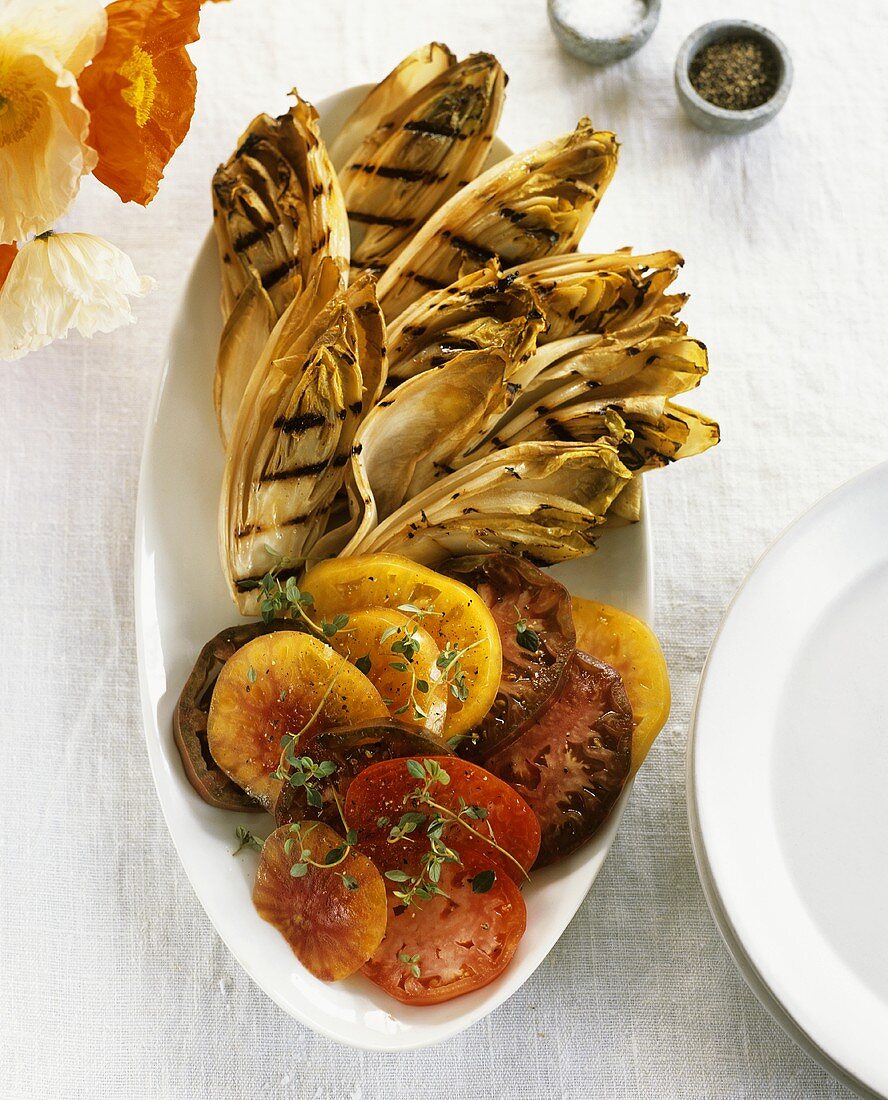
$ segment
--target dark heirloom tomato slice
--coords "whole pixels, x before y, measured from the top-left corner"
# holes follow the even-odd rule
[[[429,789],[431,799],[456,816],[467,807],[480,807],[484,814],[475,816],[463,814],[463,818],[472,829],[492,839],[513,858],[508,857],[461,825],[453,822],[444,827],[444,842],[462,856],[471,851],[505,871],[508,876],[521,883],[526,877],[521,870],[532,867],[539,849],[541,828],[531,808],[512,788],[481,767],[454,757],[439,756],[431,757],[420,756],[411,761],[400,759],[375,764],[360,773],[349,786],[344,815],[349,826],[358,832],[360,848],[376,859],[380,848],[388,853],[380,858],[388,870],[396,864],[388,862],[403,853],[408,861],[428,850],[424,821],[405,839],[392,844],[388,839],[391,827],[397,825],[404,813],[422,813],[430,821],[438,811],[416,797],[416,792],[424,787],[424,780],[412,775],[407,764],[433,761],[446,771],[448,782],[431,782]]]
[[[619,674],[608,665],[578,651],[568,665],[560,689],[537,720],[515,742],[489,760],[486,766],[509,784],[530,804],[540,821],[542,836],[537,867],[568,854],[587,841],[603,823],[625,784],[630,769],[633,720],[631,708]]]
[[[253,892],[254,905],[261,916],[280,931],[302,964],[319,979],[329,981],[341,979],[357,971],[378,949],[386,928],[387,900],[384,881],[378,870],[368,858],[352,849],[336,867],[317,867],[304,863],[305,871],[297,878],[291,873],[293,866],[306,858],[322,864],[328,854],[346,845],[344,839],[321,822],[307,821],[277,829],[265,840]]]
[[[301,737],[296,751],[299,757],[309,756],[315,764],[331,761],[336,768],[327,781],[312,784],[309,788],[285,784],[276,802],[275,815],[278,826],[307,818],[318,818],[334,828],[342,825],[332,790],[333,786],[343,802],[354,777],[374,763],[395,758],[419,755],[447,756],[451,752],[443,741],[416,726],[408,726],[391,719],[379,719],[354,727],[310,732]],[[320,807],[312,806],[307,799],[312,787],[321,800]]]
[[[184,686],[173,717],[173,731],[187,777],[198,794],[208,803],[218,808],[240,811],[258,811],[264,808],[240,788],[220,769],[213,759],[208,746],[207,733],[208,715],[214,687],[224,664],[240,648],[255,637],[283,629],[299,628],[289,621],[276,620],[268,623],[256,622],[226,628],[205,644]]]
[[[647,624],[622,610],[581,598],[573,598],[573,609],[579,648],[605,661],[620,674],[633,711],[634,727],[632,738],[632,771],[637,770],[670,715],[671,693],[668,671],[663,653],[656,636]]]
[[[492,753],[505,747],[519,735],[557,688],[566,664],[575,649],[575,634],[570,595],[565,587],[528,561],[510,554],[496,553],[455,559],[446,564],[445,571],[478,592],[492,613],[500,634],[503,656],[501,684],[495,700],[487,715],[472,731],[472,739],[462,742],[457,749],[460,755],[482,762]]]
[[[476,876],[494,869],[488,861],[463,853],[463,864],[445,864],[439,886],[448,896],[440,896],[406,907],[394,895],[395,883],[388,882],[388,925],[381,945],[361,972],[394,998],[407,1004],[424,1005],[440,1003],[483,987],[500,975],[511,960],[526,927],[526,910],[522,896],[511,878],[496,869],[492,884],[486,892],[476,893],[471,885]]]

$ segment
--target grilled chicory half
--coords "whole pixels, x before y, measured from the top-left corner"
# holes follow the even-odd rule
[[[477,175],[486,157],[501,113],[506,77],[498,61],[491,54],[476,54],[453,66],[396,107],[364,139],[339,170],[351,225],[353,270],[369,269],[383,271],[415,232],[441,204]]]
[[[687,336],[687,326],[672,316],[659,316],[644,321],[633,328],[613,333],[581,335],[565,338],[541,345],[511,371],[510,379],[518,391],[511,410],[514,416],[532,403],[537,403],[567,382],[574,381],[594,392],[596,399],[658,394],[675,396],[695,388],[708,372],[708,353],[703,342]]]
[[[477,346],[460,352],[438,369],[430,370],[400,384],[369,414],[357,436],[365,478],[374,496],[379,520],[389,515],[403,503],[466,461],[472,450],[481,445],[508,408],[516,392],[508,380],[511,368],[533,350],[541,319],[518,317],[496,329],[496,338],[487,341],[481,333]]]
[[[222,314],[227,317],[255,271],[278,317],[303,286],[307,285],[323,256],[331,256],[345,272],[349,257],[349,236],[343,194],[320,134],[317,111],[294,92],[295,104],[277,119],[263,114],[252,121],[229,160],[218,168],[213,179],[214,225],[222,268]]]
[[[220,505],[219,524],[220,555],[231,593],[243,614],[256,614],[259,578],[285,558],[288,568],[297,572],[317,539],[324,531],[330,509],[343,480],[352,453],[354,437],[366,409],[378,398],[385,375],[384,325],[369,275],[333,295],[319,310],[325,287],[336,286],[336,266],[327,258],[306,294],[297,299],[282,317],[250,379],[230,439]]]
[[[220,342],[214,393],[222,440],[227,438],[249,375],[275,322],[313,279],[322,261],[330,257],[345,278],[349,255],[349,232],[343,195],[319,132],[317,112],[298,97],[289,111],[276,119],[260,114],[241,137],[237,150],[216,172],[213,181],[214,226],[222,269],[222,310],[226,321]]]
[[[367,135],[376,132],[386,117],[397,110],[418,91],[456,63],[456,57],[445,44],[433,42],[414,51],[405,58],[378,84],[374,86],[344,123],[336,138],[329,147],[330,157],[335,169],[340,172]]]
[[[550,442],[526,443],[504,449],[469,465],[413,497],[385,520],[375,525],[370,512],[343,553],[392,552],[433,566],[452,556],[503,550],[526,555],[538,563],[550,564],[591,552],[610,505],[631,478],[612,441],[605,440],[590,444]]]
[[[615,170],[618,146],[613,133],[595,131],[588,119],[582,119],[574,132],[502,161],[469,184],[441,207],[400,253],[379,279],[378,295],[389,322],[429,289],[442,289],[495,258],[505,267],[575,250]]]
[[[517,443],[535,441],[589,442],[614,437],[622,463],[635,475],[704,452],[719,441],[718,424],[698,412],[679,406],[660,395],[620,398],[590,398],[588,386],[581,382],[572,384],[552,393],[545,401],[497,427],[496,440],[489,439],[472,453],[473,457],[480,457]]]
[[[648,255],[633,255],[628,251],[607,255],[568,255],[544,258],[502,272],[496,260],[462,278],[444,290],[429,292],[412,304],[388,325],[389,385],[439,365],[467,346],[471,333],[483,318],[488,336],[490,328],[520,315],[538,313],[545,321],[538,338],[539,345],[579,334],[612,333],[638,325],[649,318],[676,314],[686,301],[686,295],[665,293],[684,262],[676,252],[664,252]]]

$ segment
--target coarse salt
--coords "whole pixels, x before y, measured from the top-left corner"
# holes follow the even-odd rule
[[[620,38],[635,33],[640,27],[647,13],[646,0],[557,0],[554,4],[555,14],[560,21],[574,30],[582,37],[592,39],[603,39]]]

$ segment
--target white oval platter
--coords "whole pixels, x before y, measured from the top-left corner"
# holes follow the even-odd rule
[[[211,400],[214,363],[220,329],[219,274],[214,241],[209,237],[197,256],[174,323],[146,435],[138,498],[135,551],[135,599],[139,674],[147,748],[158,797],[181,862],[206,913],[231,952],[256,983],[287,1012],[322,1035],[355,1047],[393,1051],[421,1047],[445,1040],[489,1014],[523,984],[554,946],[593,884],[614,838],[628,789],[597,837],[574,856],[536,875],[526,891],[527,932],[510,967],[500,979],[480,991],[438,1006],[411,1009],[390,999],[360,975],[336,984],[320,983],[300,965],[279,933],[256,914],[250,898],[256,858],[249,850],[233,859],[235,826],[245,823],[264,836],[270,819],[215,810],[200,799],[186,779],[172,734],[172,717],[179,693],[204,642],[239,618],[226,590],[218,562],[215,519],[224,461]],[[555,571],[574,592],[618,605],[650,621],[652,596],[648,524],[642,522],[607,534],[596,554]],[[329,140],[367,89],[351,88],[318,104],[324,135]],[[496,141],[492,156],[500,160],[509,150]]]
[[[692,839],[705,893],[727,945],[749,985],[777,1020],[817,1060],[860,1094],[888,1096],[888,706],[884,682],[888,644],[888,462],[865,473],[830,495],[788,529],[760,561],[734,599],[710,653],[698,695],[688,752],[688,800]]]

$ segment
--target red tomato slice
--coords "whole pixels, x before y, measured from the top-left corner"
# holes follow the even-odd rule
[[[424,779],[411,772],[439,768],[448,780],[430,783],[430,799],[453,814],[458,815],[478,833],[491,838],[511,855],[511,859],[461,825],[451,821],[444,829],[441,839],[461,856],[468,850],[502,869],[515,881],[521,882],[537,857],[540,843],[540,828],[538,820],[526,801],[507,784],[481,767],[451,756],[436,756],[382,761],[361,771],[348,788],[345,809],[346,821],[358,832],[360,848],[375,857],[378,847],[403,849],[409,861],[414,853],[421,855],[428,850],[425,828],[440,810],[423,802],[416,793],[424,787]],[[405,813],[424,814],[425,818],[408,837],[393,844],[389,842],[390,831]],[[465,807],[479,808],[466,815]],[[382,862],[389,867],[389,855]]]
[[[521,794],[539,818],[542,836],[538,867],[568,854],[587,841],[603,823],[623,788],[630,770],[633,719],[631,707],[619,674],[608,665],[578,651],[570,661],[558,692],[538,718],[516,741],[490,758],[486,765]]]
[[[439,885],[446,894],[405,907],[394,895],[395,884],[387,881],[389,913],[385,937],[374,955],[361,972],[395,999],[411,1005],[426,1005],[444,1002],[487,985],[502,973],[512,958],[526,927],[526,910],[522,896],[510,876],[492,868],[490,863],[462,852],[463,864],[445,864]],[[496,875],[490,888],[484,894],[473,891],[472,882],[478,874]]]

